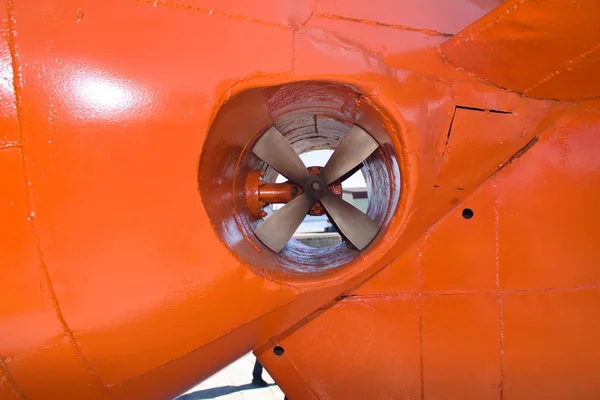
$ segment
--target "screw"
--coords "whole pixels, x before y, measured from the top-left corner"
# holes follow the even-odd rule
[[[319,183],[320,182],[313,182],[312,184],[312,188],[315,190],[319,190],[321,187]]]
[[[261,215],[261,218],[263,218],[267,216],[267,213],[264,211],[262,211],[260,215]]]

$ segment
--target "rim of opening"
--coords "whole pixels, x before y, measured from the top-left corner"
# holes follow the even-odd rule
[[[199,164],[198,185],[203,205],[218,236],[236,257],[259,273],[272,275],[275,280],[318,276],[335,271],[372,252],[385,242],[381,240],[385,235],[402,197],[400,128],[381,107],[364,97],[351,85],[327,81],[300,81],[280,85],[249,88],[234,95],[219,107],[204,142]],[[322,249],[289,245],[280,253],[274,253],[261,243],[253,232],[260,222],[251,216],[246,204],[245,185],[248,172],[259,169],[267,170],[267,166],[252,153],[253,146],[263,133],[273,126],[289,140],[298,153],[320,149],[335,149],[353,125],[358,125],[373,136],[380,146],[364,163],[363,169],[369,198],[369,206],[366,214],[379,223],[381,230],[372,243],[361,252],[346,243]]]

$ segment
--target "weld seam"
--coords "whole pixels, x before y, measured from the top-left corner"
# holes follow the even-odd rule
[[[299,370],[292,361],[288,355],[284,355],[285,358],[288,363],[296,374],[297,376],[313,395],[315,399],[319,399],[319,397],[316,392],[304,377],[300,374]]]
[[[418,282],[417,283],[417,304],[419,315],[418,329],[419,339],[419,368],[420,374],[421,396],[421,400],[425,400],[425,383],[424,366],[423,321],[422,323],[423,315],[423,254],[424,248],[430,235],[426,232],[421,243],[418,245],[418,254],[417,258],[418,262],[417,275]]]
[[[503,295],[528,294],[557,293],[578,291],[600,289],[600,284],[593,284],[589,285],[583,285],[568,287],[557,287],[534,289],[508,289],[481,291],[473,290],[458,290],[436,291],[426,291],[420,294],[416,291],[398,292],[383,294],[354,294],[346,297],[345,301],[372,299],[380,298],[389,299],[399,298],[404,299],[416,298],[420,295],[424,297],[462,296],[483,295],[491,296],[499,293]]]
[[[291,71],[293,74],[295,70],[296,52],[296,31],[293,31],[291,41],[292,39],[292,54],[291,67]]]
[[[117,399],[114,395],[103,383],[98,375],[89,363],[83,354],[73,333],[65,319],[57,297],[51,281],[50,275],[45,261],[36,225],[36,217],[33,196],[30,189],[29,175],[25,156],[22,126],[22,108],[21,101],[22,95],[21,91],[22,87],[21,78],[17,56],[17,50],[15,29],[15,14],[13,0],[7,0],[6,13],[7,11],[8,37],[8,44],[13,75],[13,88],[15,96],[15,104],[19,136],[20,140],[23,145],[19,146],[23,174],[25,181],[25,191],[30,229],[34,240],[43,282],[64,334],[66,335],[77,356],[83,363],[86,369],[90,375],[111,397]]]
[[[8,389],[15,397],[19,399],[28,400],[28,398],[17,384],[12,375],[8,369],[1,355],[0,356],[0,386],[4,386],[2,381],[8,383]]]
[[[13,143],[5,143],[1,145],[0,146],[0,151],[2,150],[14,148],[21,148],[22,146],[23,145],[19,142],[15,142]]]
[[[257,18],[242,15],[234,13],[235,14],[231,14],[211,9],[193,6],[185,4],[171,2],[164,0],[129,0],[136,2],[150,5],[154,7],[159,6],[163,6],[171,8],[189,10],[212,16],[221,17],[241,21],[259,24],[272,27],[276,27],[288,30],[292,30],[293,28],[289,26],[268,21]]]
[[[318,18],[331,19],[336,20],[340,20],[358,23],[370,26],[376,26],[389,28],[398,30],[414,32],[421,33],[427,36],[435,36],[452,37],[455,35],[451,33],[442,32],[430,29],[413,27],[401,24],[395,24],[371,20],[342,16],[333,14],[323,13],[317,13],[314,15]]]
[[[474,39],[482,33],[502,21],[506,18],[510,16],[525,3],[530,0],[520,0],[517,4],[513,5],[508,5],[508,8],[499,16],[494,20],[487,23],[482,27],[478,30],[472,33],[463,34],[462,32],[458,34],[456,38],[457,38],[451,46],[454,47],[461,43],[465,42],[465,39]]]
[[[571,59],[567,61],[562,63],[562,68],[558,70],[552,72],[543,78],[532,86],[524,90],[523,93],[526,94],[542,85],[544,83],[553,79],[557,76],[570,69],[569,64],[575,65],[579,63],[589,57],[600,49],[600,44],[592,46],[588,51],[582,53]]]
[[[494,216],[494,226],[495,248],[494,255],[496,292],[498,307],[498,325],[499,329],[498,333],[499,347],[500,379],[499,386],[500,400],[504,400],[504,344],[503,295],[501,291],[500,278],[500,252],[499,209],[498,188],[497,175],[492,177],[493,200]]]

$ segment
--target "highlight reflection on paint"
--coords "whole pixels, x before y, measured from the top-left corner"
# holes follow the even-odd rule
[[[112,111],[121,109],[127,106],[127,103],[131,101],[131,95],[125,87],[119,82],[109,80],[102,78],[97,80],[95,76],[90,79],[84,79],[81,85],[79,93],[83,101],[92,108],[104,111]]]
[[[78,71],[72,79],[74,96],[78,113],[84,112],[87,116],[91,115],[97,118],[117,120],[116,119],[122,120],[133,113],[137,114],[148,106],[149,101],[142,103],[141,99],[148,97],[143,95],[146,91],[141,86],[130,80],[119,78],[115,78],[104,72],[92,71]]]

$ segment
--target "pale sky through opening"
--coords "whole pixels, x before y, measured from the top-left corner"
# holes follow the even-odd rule
[[[300,157],[306,166],[324,166],[333,152],[333,150],[315,150],[300,155]],[[343,189],[354,188],[366,188],[366,184],[362,172],[359,170],[342,183]],[[285,182],[286,180],[283,176],[279,175],[276,180],[277,183]]]

